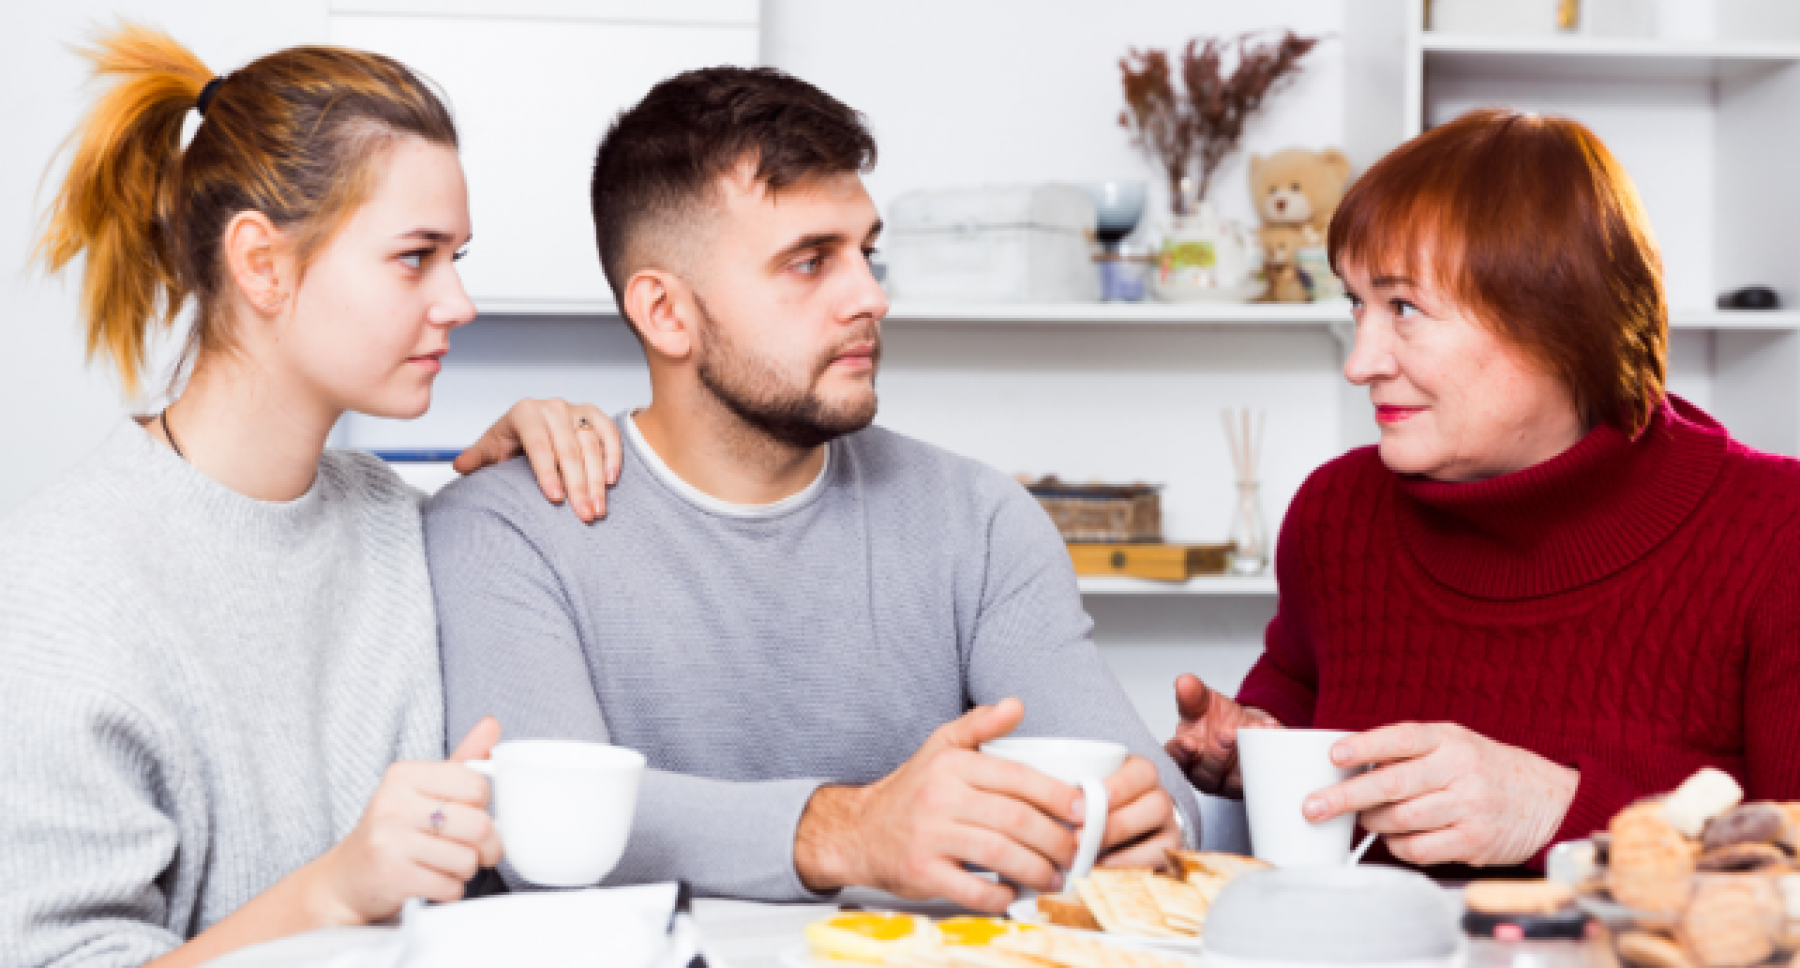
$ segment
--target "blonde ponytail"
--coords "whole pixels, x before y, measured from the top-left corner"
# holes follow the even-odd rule
[[[202,61],[164,33],[127,23],[102,34],[94,47],[79,52],[92,63],[95,78],[113,80],[70,139],[77,145],[39,243],[38,256],[50,272],[60,271],[79,254],[87,255],[80,291],[88,359],[104,353],[118,372],[127,393],[136,394],[143,371],[149,326],[156,320],[166,327],[173,321],[189,294],[167,223],[180,164],[182,123],[211,74]]]

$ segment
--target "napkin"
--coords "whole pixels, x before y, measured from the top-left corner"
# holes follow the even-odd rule
[[[660,968],[670,944],[669,929],[678,898],[678,885],[672,883],[627,887],[509,894],[444,905],[409,904],[402,917],[403,967],[487,968],[504,964],[547,966],[604,964],[621,968]]]

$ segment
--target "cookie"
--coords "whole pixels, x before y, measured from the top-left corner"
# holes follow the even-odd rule
[[[1752,874],[1702,878],[1682,919],[1680,933],[1686,946],[1700,964],[1709,968],[1738,968],[1759,964],[1773,955],[1782,924],[1782,906],[1771,879]]]
[[[1611,827],[1609,886],[1616,901],[1628,907],[1657,914],[1672,915],[1680,911],[1688,899],[1694,867],[1694,852],[1687,839],[1669,821],[1660,803],[1648,802],[1629,806],[1612,820]]]
[[[1791,866],[1789,857],[1781,848],[1767,842],[1749,842],[1726,845],[1703,853],[1696,864],[1696,870],[1702,872],[1739,873],[1786,870]]]
[[[1729,774],[1715,768],[1705,767],[1698,771],[1664,800],[1663,808],[1669,821],[1687,838],[1698,838],[1708,821],[1724,813],[1742,801],[1743,789]]]
[[[1773,803],[1752,803],[1738,806],[1715,818],[1706,825],[1702,838],[1704,851],[1710,852],[1724,847],[1742,844],[1777,844],[1789,841],[1790,823],[1787,811],[1781,806]]]
[[[1101,927],[1085,904],[1076,896],[1065,894],[1044,894],[1037,897],[1036,907],[1046,923],[1054,925],[1092,931],[1100,931]]]
[[[1566,885],[1544,881],[1519,881],[1492,880],[1472,882],[1466,886],[1464,894],[1465,903],[1469,910],[1490,914],[1551,914],[1574,903],[1574,891]]]
[[[1617,954],[1629,964],[1643,968],[1693,968],[1693,964],[1682,947],[1670,939],[1644,931],[1628,931],[1619,935],[1616,945]]]

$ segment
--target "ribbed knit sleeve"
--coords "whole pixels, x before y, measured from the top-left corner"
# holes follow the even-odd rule
[[[64,670],[50,676],[14,663],[0,679],[0,836],[0,882],[10,886],[0,893],[0,964],[42,966],[138,966],[179,946],[184,940],[165,927],[172,899],[163,894],[184,841],[203,853],[205,837],[190,837],[163,808],[186,778],[170,775],[163,741],[149,721],[124,701]],[[174,899],[179,909],[192,910],[192,897]]]

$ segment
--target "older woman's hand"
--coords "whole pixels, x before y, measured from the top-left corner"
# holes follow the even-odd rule
[[[1195,676],[1183,673],[1176,681],[1176,697],[1181,721],[1174,736],[1165,745],[1165,750],[1198,790],[1211,795],[1242,798],[1242,780],[1238,765],[1236,734],[1239,728],[1281,728],[1282,724],[1261,710],[1242,706],[1223,694],[1209,688]]]
[[[1496,742],[1453,723],[1404,724],[1378,728],[1340,741],[1332,748],[1332,760],[1342,768],[1370,765],[1378,768],[1308,797],[1302,811],[1314,822],[1357,811],[1364,829],[1383,834],[1393,855],[1417,866],[1457,862],[1485,867],[1524,863],[1546,845],[1558,829],[1577,789],[1580,774],[1526,750]]]

